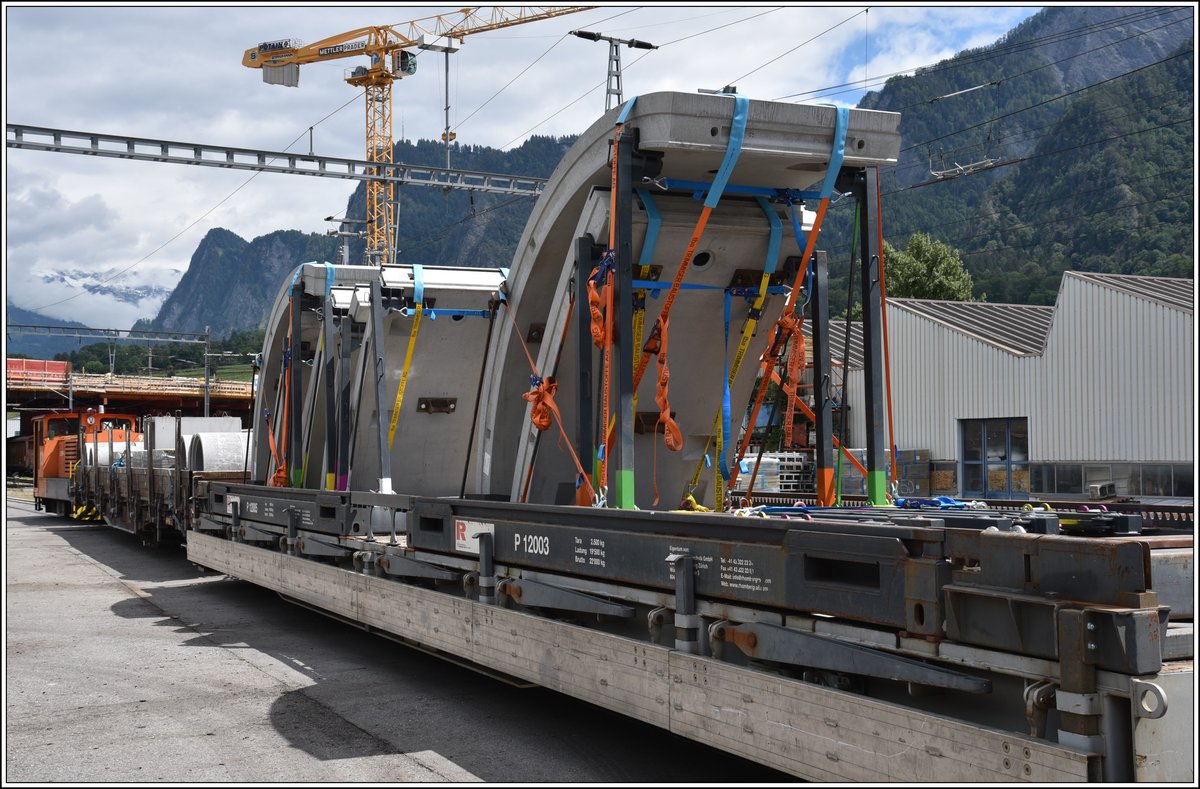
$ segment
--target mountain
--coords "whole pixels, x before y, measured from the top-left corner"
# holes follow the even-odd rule
[[[509,266],[533,204],[532,198],[432,188],[414,185],[399,188],[397,199],[397,262],[430,265],[505,267]],[[503,151],[484,146],[451,146],[451,162],[454,169],[547,178],[574,141],[574,137],[561,138],[533,136],[515,150]],[[445,143],[429,140],[403,141],[396,144],[394,152],[395,161],[424,166],[445,167]],[[350,199],[346,217],[365,217],[365,184],[360,184]],[[365,243],[357,240],[351,246],[351,260],[362,260]]]
[[[205,235],[192,257],[187,271],[156,317],[151,321],[139,321],[133,328],[203,333],[208,326],[214,338],[223,338],[236,331],[259,328],[265,325],[268,310],[288,274],[300,263],[311,261],[331,262],[336,259],[336,240],[325,236],[290,230],[275,231],[248,242],[230,231],[216,227]]]
[[[7,331],[6,356],[21,355],[36,359],[51,359],[56,353],[72,351],[91,341],[71,337],[16,333],[11,331]],[[54,326],[76,329],[87,328],[84,324],[53,318],[14,306],[11,302],[6,302],[6,325]]]
[[[959,250],[975,284],[975,296],[998,302],[1052,304],[1064,270],[1190,277],[1194,269],[1193,209],[1194,71],[1191,7],[1050,7],[1029,18],[992,46],[968,51],[909,76],[894,78],[861,100],[860,107],[901,112],[902,152],[897,166],[880,172],[885,237],[900,249],[913,232],[923,232]],[[854,208],[847,203],[830,211],[825,230],[832,239],[848,239]],[[830,245],[833,294],[844,293],[847,247]]]

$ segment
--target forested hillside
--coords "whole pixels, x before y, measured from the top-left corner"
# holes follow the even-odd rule
[[[397,202],[397,262],[432,265],[491,266],[508,266],[532,207],[532,198],[440,189],[414,185],[399,188]],[[575,139],[532,136],[519,147],[507,152],[483,146],[451,146],[451,165],[460,170],[547,178]],[[402,141],[395,145],[394,160],[416,165],[445,167],[445,143],[428,140],[414,142]],[[346,217],[365,217],[365,185],[359,185],[350,199]],[[351,261],[362,260],[363,242],[351,245]]]
[[[1191,8],[1049,8],[1027,20],[992,47],[969,51],[910,76],[895,78],[860,102],[862,107],[901,112],[902,153],[898,166],[881,172],[885,237],[899,248],[913,232],[922,232],[961,250],[977,296],[996,302],[1052,304],[1064,269],[1190,277],[1194,269],[1194,188],[1193,153],[1194,63]],[[846,238],[853,209],[840,205],[827,226],[832,269],[843,278],[848,248],[832,242]]]

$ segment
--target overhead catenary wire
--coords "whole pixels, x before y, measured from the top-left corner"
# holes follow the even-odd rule
[[[1053,133],[1045,130],[1053,130],[1058,124],[1057,120],[1046,125],[1030,128],[1016,133],[998,136],[994,141],[997,147],[1023,140],[1026,145],[1035,146]],[[1145,114],[1143,109],[1131,109],[1126,106],[1110,105],[1096,108],[1096,115],[1111,123],[1132,116],[1139,116]],[[887,172],[895,179],[898,175],[916,169],[925,170],[927,165],[926,161],[922,159],[888,168]],[[937,150],[941,157],[975,149],[980,145],[977,141],[959,147]],[[1176,106],[1190,110],[1190,104],[1185,108],[1179,101],[1166,105],[1158,105],[1159,108]],[[1043,132],[1032,139],[1025,139],[1039,132]],[[1165,92],[1165,89],[1154,94],[1158,96]]]
[[[464,125],[481,110],[485,108],[489,103],[497,97],[545,57],[561,43],[568,38],[569,34],[563,34],[547,49],[508,82],[462,120],[457,123],[453,128],[455,132]]]
[[[799,49],[829,33],[846,23],[857,17],[866,13],[866,10],[855,13],[848,17],[810,38],[762,64],[748,72],[734,79],[730,80],[730,84],[736,84],[736,83],[776,62]]]
[[[737,7],[732,7],[706,14],[701,14],[687,17],[677,18],[662,22],[658,22],[628,27],[617,28],[616,33],[624,33],[669,25],[676,26],[684,23],[706,18],[742,11],[744,9]],[[597,26],[608,20],[602,20],[594,24]]]
[[[954,58],[828,86],[776,97],[774,101],[803,97],[820,98],[877,86],[885,83],[888,79],[917,72],[922,76],[987,61],[1030,49],[1034,49],[1120,26],[1171,13],[1179,9],[1143,11],[1046,36],[986,50],[978,55],[960,55]]]
[[[1189,48],[1151,63],[1067,92],[1038,102],[1029,106],[1012,111],[937,137],[918,143],[913,144],[901,149],[901,153],[968,131],[972,130],[1057,101],[1146,70],[1192,53],[1193,49]]]
[[[1107,207],[1097,211],[1086,213],[1078,213],[1066,214],[1044,222],[1024,223],[1017,225],[1007,226],[997,229],[1007,232],[1058,223],[1072,219],[1076,219],[1113,213],[1131,208],[1152,204],[1176,197],[1185,197],[1187,193],[1181,192],[1177,192],[1166,196],[1130,204],[1119,204]],[[1011,245],[1006,245],[999,249],[979,250],[960,253],[962,257],[966,257],[981,254],[994,254],[1005,249],[1016,248],[1025,248],[1023,247],[1014,247]],[[984,237],[988,235],[988,231],[985,231],[961,237],[946,239],[947,242],[957,245],[975,238]],[[1166,125],[1131,133],[1134,134],[1146,132],[1177,125],[1184,122],[1190,121],[1190,118],[1185,121],[1180,121]],[[972,216],[959,222],[951,223],[946,224],[960,224],[963,222],[977,222],[981,220],[978,216]],[[839,251],[845,247],[843,245],[830,247],[830,253]],[[1123,183],[1110,185],[1104,188],[1115,188],[1125,184]],[[1086,145],[1098,144],[1098,142],[1104,142],[1108,139],[1085,144]],[[929,185],[933,183],[940,183],[938,180],[921,185]],[[907,189],[895,190],[898,192],[907,191]],[[896,194],[896,192],[889,192],[884,195]],[[901,240],[893,238],[893,242]],[[1099,189],[1091,191],[1101,191]],[[908,189],[915,188],[910,186]]]
[[[1073,150],[1160,129],[1179,125],[1183,123],[1191,122],[1191,117],[1186,117],[1181,120],[1121,134],[1089,141],[1065,148],[1037,153],[999,163],[973,173],[969,173],[959,177],[967,177],[1003,167],[1053,155],[1064,153]],[[1167,62],[1181,56],[1188,55],[1192,52],[1190,48],[1145,66],[1139,67],[1115,76],[1039,103],[1037,106],[1095,87]],[[918,188],[923,188],[944,181],[934,180],[896,189],[883,193],[887,196]],[[905,150],[910,150],[926,143],[917,143]],[[1014,115],[1029,108],[1012,112],[1003,117]],[[936,139],[941,139],[952,136],[958,132],[953,132]],[[975,216],[962,221],[978,221]],[[984,125],[989,122],[976,124],[976,127]]]
[[[1189,117],[1172,122],[1158,125],[1126,133],[1086,142],[1064,148],[1043,152],[998,163],[986,169],[995,169],[1071,151],[1156,130],[1194,122],[1193,118]],[[925,187],[938,183],[944,183],[944,180],[934,180],[896,189],[885,194],[890,195]],[[976,173],[968,173],[966,177]]]
[[[988,86],[997,86],[1004,82],[1009,82],[1039,71],[1128,41],[1185,21],[1184,19],[1178,19],[1154,28],[1139,32],[1129,36],[1027,70],[1014,75],[1003,75],[990,82],[950,94],[929,99],[922,103],[930,103]],[[903,112],[921,104],[919,103],[888,111]]]
[[[653,52],[661,50],[669,46],[737,24],[757,18],[781,9],[783,7],[777,7],[697,33],[681,37],[658,46],[656,50],[648,50],[624,67],[623,71],[627,71]],[[588,96],[594,91],[606,85],[607,79],[598,83],[570,102],[500,147],[502,150],[523,138]]]
[[[548,48],[500,89],[469,114],[466,118],[456,124],[453,130],[457,131],[463,125],[515,82],[567,38],[570,34],[563,34]],[[600,24],[625,15],[639,9],[633,8],[600,20],[594,24]]]
[[[1186,193],[1181,192],[1130,204],[1118,204],[1094,212],[1066,214],[1044,222],[1026,223],[997,229],[1006,232],[1058,223],[1074,219],[1103,215],[1164,201],[1176,197],[1185,197]],[[1179,120],[1083,143],[1065,148],[1040,153],[1003,163],[996,167],[1037,159],[1137,135],[1174,127],[1193,121],[1189,116]],[[1141,179],[1117,182],[1081,192],[1073,192],[1075,196],[1108,189],[1113,189],[1146,180],[1186,174],[1186,170],[1172,171],[1153,174]],[[975,238],[988,236],[989,230],[974,234],[944,239],[948,243],[958,245]],[[982,254],[995,254],[1006,249],[1026,248],[1006,245],[999,249],[979,250],[961,253],[963,258]],[[929,181],[921,184],[885,192],[884,196],[932,185],[943,181]],[[978,215],[954,222],[948,222],[945,226],[981,221]],[[1026,205],[1032,207],[1055,200],[1049,199]],[[841,245],[836,245],[829,250],[833,253],[845,247]],[[897,242],[902,240],[893,238]]]
[[[697,33],[688,35],[665,43],[658,47],[661,48],[704,35],[747,21],[758,18],[782,9],[784,7],[776,7],[768,9],[757,14],[737,20]]]
[[[999,134],[994,141],[997,147],[1019,143],[1032,148],[1051,136],[1060,121],[1056,119],[1050,123],[1009,134]],[[1126,105],[1112,105],[1096,106],[1095,113],[1097,120],[1103,119],[1105,123],[1113,123],[1129,117],[1145,115],[1143,109],[1131,109]],[[887,168],[886,172],[895,181],[900,180],[900,175],[913,170],[924,171],[927,167],[926,158],[921,158]],[[981,144],[977,141],[973,141],[953,148],[938,148],[938,156],[945,157],[976,149]],[[1177,107],[1191,111],[1191,104],[1183,105],[1181,100],[1164,104],[1154,105],[1159,109]],[[1172,89],[1166,88],[1153,93],[1151,98],[1159,97]]]

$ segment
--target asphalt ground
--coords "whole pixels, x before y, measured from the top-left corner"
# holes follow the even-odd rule
[[[33,511],[32,503],[16,494],[5,498],[5,783],[412,783],[416,782],[761,784],[795,782],[794,778],[552,691],[514,686],[292,605],[265,589],[192,566],[181,548],[147,549],[131,535],[103,526],[87,525]]]

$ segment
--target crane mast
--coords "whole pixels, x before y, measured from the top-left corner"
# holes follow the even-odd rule
[[[394,163],[392,83],[415,72],[415,59],[408,50],[412,48],[453,49],[466,36],[586,10],[592,6],[572,7],[474,7],[390,26],[374,26],[355,29],[308,44],[290,38],[264,42],[244,52],[243,66],[262,70],[264,82],[294,87],[298,85],[300,65],[354,56],[369,56],[371,65],[354,67],[345,78],[348,83],[365,91],[366,159],[373,164],[372,175],[387,175]],[[394,182],[374,178],[366,184],[366,255],[368,262],[378,265],[392,263],[396,227]]]

